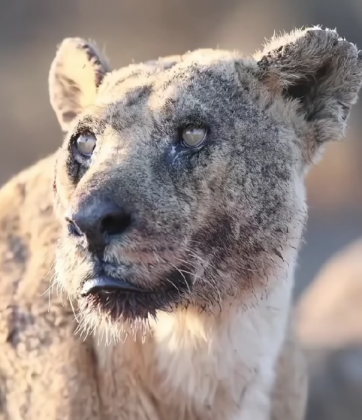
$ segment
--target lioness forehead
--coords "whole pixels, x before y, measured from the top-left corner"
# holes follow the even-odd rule
[[[104,102],[108,96],[109,101],[117,100],[117,96],[122,97],[133,91],[141,97],[148,96],[157,91],[164,93],[167,89],[180,88],[181,84],[182,86],[202,87],[205,82],[210,90],[214,87],[209,83],[212,78],[221,80],[233,79],[236,72],[235,65],[235,55],[230,52],[219,50],[198,50],[179,56],[174,56],[161,58],[157,60],[145,63],[135,64],[113,71],[107,75],[99,89],[98,95]],[[178,93],[182,93],[182,89],[178,89]],[[138,89],[146,86],[147,88]]]
[[[105,125],[110,125],[117,131],[138,127],[144,129],[162,125],[162,131],[175,126],[181,127],[190,124],[204,124],[209,125],[222,117],[226,123],[229,115],[231,127],[235,122],[235,116],[242,118],[254,112],[255,106],[246,95],[247,84],[241,81],[240,72],[247,72],[248,63],[241,60],[235,61],[235,53],[215,50],[198,50],[184,55],[161,58],[151,62],[131,65],[108,73],[100,86],[92,104],[81,113],[78,121],[91,120],[94,131],[103,133]]]

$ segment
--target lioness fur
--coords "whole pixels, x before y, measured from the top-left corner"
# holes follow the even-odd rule
[[[1,344],[0,373],[0,417],[6,419],[48,419],[255,420],[302,420],[305,411],[306,381],[303,362],[294,336],[291,303],[295,264],[306,220],[305,175],[319,157],[327,141],[342,139],[351,106],[356,102],[362,76],[361,55],[355,46],[339,37],[336,32],[315,27],[273,38],[262,51],[247,59],[237,52],[201,50],[113,70],[94,43],[71,37],[61,43],[49,73],[50,99],[65,137],[60,150],[15,177],[0,190]],[[201,143],[189,148],[184,140],[185,129],[205,133]],[[99,285],[102,277],[112,279],[115,289],[87,288],[89,284]],[[83,154],[78,142],[91,141],[96,145],[90,154]],[[121,282],[138,291],[126,292],[116,289]],[[113,209],[109,216],[104,207]]]

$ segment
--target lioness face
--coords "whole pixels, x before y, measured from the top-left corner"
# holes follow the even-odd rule
[[[205,310],[221,307],[226,295],[241,298],[256,288],[266,288],[271,279],[285,272],[299,242],[305,218],[303,179],[310,158],[324,141],[341,136],[350,105],[355,101],[360,82],[361,66],[355,46],[343,41],[332,31],[313,30],[298,33],[284,45],[282,40],[258,59],[244,59],[229,52],[204,50],[173,58],[133,66],[112,72],[93,46],[80,39],[68,39],[63,42],[51,69],[51,100],[66,135],[63,146],[58,154],[54,183],[56,206],[62,228],[56,263],[57,280],[70,296],[78,301],[80,312],[93,320],[136,324],[157,315],[157,311],[173,311],[191,304]],[[342,71],[346,80],[337,86]]]

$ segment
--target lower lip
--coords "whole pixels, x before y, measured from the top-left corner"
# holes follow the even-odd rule
[[[99,277],[93,278],[85,281],[82,288],[81,293],[84,297],[98,292],[102,292],[111,293],[111,292],[150,293],[150,291],[146,290],[140,289],[123,280],[117,279],[107,276],[101,276]]]

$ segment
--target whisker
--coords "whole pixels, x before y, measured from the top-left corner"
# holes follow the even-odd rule
[[[173,282],[167,278],[164,279],[169,282],[178,292],[181,297],[181,294],[179,288],[173,283],[175,282]]]
[[[78,318],[76,314],[76,312],[73,305],[73,301],[72,298],[68,292],[68,299],[70,303],[72,311],[74,315],[76,321],[79,322]]]
[[[160,263],[159,258],[156,252],[154,250],[153,253],[158,263]]]
[[[209,266],[215,270],[217,270],[217,268],[209,261],[207,261],[202,258],[194,251],[188,247],[185,247],[186,251],[190,253],[193,256],[202,262],[202,263],[206,265],[206,267]]]
[[[182,276],[186,285],[188,289],[189,293],[191,293],[190,287],[184,275],[183,274],[182,270],[181,270],[171,263],[170,263]]]

